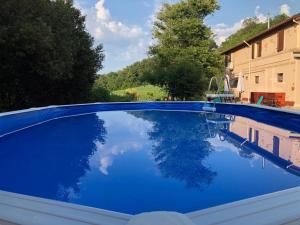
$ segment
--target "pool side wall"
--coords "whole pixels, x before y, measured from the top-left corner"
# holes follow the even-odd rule
[[[104,111],[129,110],[172,110],[203,111],[203,106],[209,104],[205,102],[135,102],[131,103],[100,103],[75,105],[53,106],[17,111],[5,113],[0,113],[0,137],[12,132],[32,126],[40,123],[58,118],[78,115]],[[234,115],[247,117],[270,125],[276,126],[296,132],[300,132],[300,113],[294,112],[295,111],[280,110],[268,107],[260,107],[252,105],[238,104],[221,104],[214,104],[217,113],[229,114]]]

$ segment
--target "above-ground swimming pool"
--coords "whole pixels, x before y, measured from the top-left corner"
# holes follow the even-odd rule
[[[0,115],[0,190],[18,193],[132,214],[149,211],[174,211],[185,213],[298,186],[300,185],[300,115],[249,106],[220,104],[216,106],[217,112],[202,112],[203,103],[133,103],[131,104],[100,104],[77,106],[54,107]]]

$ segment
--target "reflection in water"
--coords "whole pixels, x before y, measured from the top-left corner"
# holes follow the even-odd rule
[[[208,114],[211,119],[207,119],[208,127],[213,126],[214,133],[213,137],[217,137],[216,132],[222,141],[226,141],[233,144],[238,148],[238,152],[241,157],[250,159],[254,158],[256,153],[264,157],[268,157],[275,164],[286,169],[292,169],[292,172],[300,175],[300,134],[280,128],[257,122],[251,119],[240,117],[236,117],[219,114]],[[263,158],[263,167],[264,169],[265,158]]]
[[[131,115],[124,112],[110,112],[109,114],[105,113],[98,113],[96,114],[100,121],[105,120],[105,128],[108,132],[109,139],[108,137],[105,143],[98,139],[94,140],[96,151],[93,156],[90,160],[90,164],[95,167],[99,168],[100,172],[105,175],[109,175],[109,167],[111,167],[115,158],[131,151],[135,152],[140,150],[144,146],[145,146],[148,140],[147,131],[151,129],[152,124],[141,119],[138,119]],[[123,118],[126,117],[126,120]]]
[[[298,173],[300,174],[300,134],[296,133],[276,127],[261,123],[255,121],[247,118],[237,117],[234,122],[231,123],[229,130],[229,134],[231,134],[231,141],[234,136],[232,134],[236,135],[245,140],[243,141],[249,148],[243,148],[244,152],[248,151],[247,155],[251,155],[251,148],[252,152],[262,153],[269,153],[268,155],[272,157],[274,163],[278,163],[280,166],[284,165],[289,168],[294,169],[299,171]]]
[[[298,174],[300,163],[300,135],[292,132],[243,118],[211,113],[167,111],[113,111],[60,119],[31,128],[0,139],[0,189],[25,194],[60,200],[127,213],[138,213],[146,211],[169,210],[184,213],[288,188],[300,185],[300,179],[293,174]]]
[[[187,185],[193,187],[201,187],[202,183],[209,184],[217,174],[203,164],[205,160],[214,149],[211,145],[210,140],[217,137],[222,142],[226,142],[234,144],[237,148],[237,152],[241,157],[249,159],[257,158],[256,154],[265,156],[265,152],[270,153],[268,158],[274,163],[292,172],[300,175],[300,134],[265,124],[246,118],[214,113],[181,113],[165,112],[162,117],[161,112],[153,111],[146,111],[144,112],[132,112],[131,114],[149,121],[153,122],[153,130],[148,132],[150,140],[154,141],[152,152],[158,167],[163,175],[167,177],[172,177],[186,182]],[[265,162],[263,157],[263,168]]]
[[[247,148],[243,148],[241,147],[245,144],[245,140],[242,141],[242,143],[234,141],[230,141],[233,139],[229,139],[228,136],[229,132],[234,124],[236,124],[236,120],[240,117],[236,117],[231,115],[227,115],[215,113],[207,113],[206,115],[205,113],[206,120],[208,127],[210,138],[214,138],[218,136],[219,140],[222,142],[228,142],[235,145],[236,146],[235,150],[237,150],[237,152],[241,157],[249,159],[253,159],[255,155],[254,155],[252,150],[250,150]]]
[[[95,149],[93,141],[96,140],[104,145],[106,132],[104,125],[104,121],[99,119],[96,115],[90,115],[85,117],[76,117],[58,120],[28,129],[16,134],[0,139],[0,156],[1,160],[0,167],[0,189],[25,194],[66,201],[70,198],[74,197],[79,191],[79,179],[85,175],[90,168],[89,163],[89,157],[94,153]]]
[[[216,172],[212,171],[209,166],[205,165],[205,160],[211,152],[212,148],[210,144],[207,140],[208,136],[207,130],[207,126],[205,118],[205,114],[178,112],[176,113],[167,111],[163,113],[158,111],[147,111],[143,112],[131,112],[131,114],[152,122],[153,126],[152,130],[148,132],[149,137],[153,142],[153,146],[152,153],[155,161],[162,175],[166,177],[171,177],[185,182],[188,187],[195,187],[200,188],[204,184],[209,184],[216,175]]]

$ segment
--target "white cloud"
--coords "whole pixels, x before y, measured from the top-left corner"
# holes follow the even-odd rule
[[[96,21],[94,29],[94,33],[95,33],[97,38],[101,38],[105,35],[109,35],[113,34],[123,38],[136,38],[140,37],[144,35],[144,33],[141,27],[134,25],[130,26],[125,24],[120,21],[113,20],[111,17],[110,11],[106,8],[105,7],[105,0],[100,0],[96,3],[95,7],[96,15]]]
[[[105,0],[104,2],[104,0],[100,0],[96,3],[95,7],[97,14],[96,12],[97,20],[97,21],[101,21],[100,22],[109,20],[110,18],[110,14],[109,10],[104,7]]]
[[[269,17],[261,12],[260,11],[260,6],[256,6],[255,11],[255,15],[258,19],[258,21],[263,23],[266,22],[267,22],[268,18]]]
[[[104,72],[108,72],[120,69],[134,62],[146,57],[149,44],[151,38],[151,34],[145,31],[141,26],[129,24],[119,20],[114,19],[113,15],[105,5],[105,0],[98,0],[94,6],[90,7],[86,6],[83,0],[75,0],[75,6],[81,10],[84,15],[86,15],[86,23],[87,29],[95,39],[95,43],[103,43],[106,57],[104,64]]]
[[[102,144],[102,143],[96,141],[95,144],[97,151],[98,152],[94,155],[100,158],[95,160],[99,160],[99,164],[98,167],[100,171],[103,175],[109,175],[109,171],[108,170],[113,164],[113,162],[115,158],[124,154],[127,152],[132,151],[138,151],[143,148],[143,144],[131,141],[123,141],[118,143],[114,145],[107,146]]]
[[[242,26],[244,20],[240,20],[242,21],[237,22],[231,26],[229,26],[223,23],[215,25],[212,29],[215,35],[215,40],[218,45],[219,45],[226,40],[226,38],[230,36],[232,34],[239,30]]]
[[[145,34],[142,29],[141,27],[134,25],[127,25],[120,21],[113,20],[111,17],[110,11],[106,8],[105,7],[105,0],[99,0],[96,4],[94,8],[96,15],[96,21],[93,22],[93,33],[95,34],[96,38],[109,38],[112,34],[118,37],[125,38],[137,38],[141,37]],[[89,13],[93,14],[93,11]]]
[[[119,112],[105,112],[97,113],[98,118],[105,121],[105,127],[107,131],[108,135],[104,144],[98,140],[94,140],[96,152],[90,159],[90,165],[95,168],[98,168],[100,172],[104,175],[109,175],[109,168],[113,165],[115,158],[132,151],[140,151],[146,148],[151,148],[152,143],[148,139],[147,132],[152,129],[153,125],[149,122],[142,119],[137,118],[124,112]]]
[[[280,6],[280,7],[279,13],[281,14],[285,14],[289,16],[290,16],[290,6],[288,4],[284,4]]]
[[[157,13],[162,9],[163,4],[162,0],[154,0],[154,7],[153,7],[154,9],[152,14],[148,17],[147,24],[150,28],[152,28],[156,18]]]

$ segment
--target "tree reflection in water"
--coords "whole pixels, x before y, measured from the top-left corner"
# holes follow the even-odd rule
[[[106,131],[104,127],[104,122],[97,117],[95,113],[90,115],[83,116],[79,119],[75,117],[54,121],[22,131],[22,135],[12,135],[0,140],[0,189],[25,194],[66,201],[68,201],[69,197],[80,191],[78,185],[81,177],[85,175],[88,170],[90,170],[89,159],[96,149],[94,143],[95,139],[104,144],[105,140]]]
[[[199,188],[203,188],[203,185],[208,185],[218,173],[211,170],[208,165],[205,165],[205,160],[213,150],[211,145],[207,139],[209,137],[206,120],[204,115],[200,113],[192,113],[168,111],[139,111],[137,112],[130,112],[131,114],[149,121],[153,123],[153,128],[148,133],[149,137],[153,142],[152,154],[157,165],[162,175],[168,178],[173,178],[185,182],[188,187]]]

